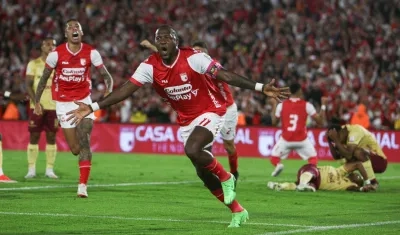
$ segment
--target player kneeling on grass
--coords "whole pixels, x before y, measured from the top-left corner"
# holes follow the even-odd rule
[[[332,125],[327,132],[329,148],[334,159],[344,162],[361,162],[366,170],[368,176],[367,178],[374,184],[379,184],[375,177],[375,173],[383,173],[387,167],[387,159],[385,155],[372,133],[367,130],[363,127],[357,124],[353,125],[347,125],[342,126],[338,125]]]
[[[316,190],[337,191],[342,191],[346,190],[348,191],[367,192],[376,190],[376,186],[372,185],[369,180],[363,181],[362,177],[358,173],[354,173],[355,169],[360,172],[364,179],[368,176],[361,162],[351,162],[353,163],[348,163],[338,168],[331,166],[320,166],[318,167],[312,164],[307,164],[303,166],[298,170],[297,179],[295,183],[284,182],[286,183],[268,182],[268,187],[273,190],[280,191],[286,190],[291,191],[297,190],[302,192],[307,191],[315,192]]]

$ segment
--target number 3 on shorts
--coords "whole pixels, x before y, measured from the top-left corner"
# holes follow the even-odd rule
[[[289,120],[290,126],[286,129],[289,131],[295,131],[297,126],[298,119],[298,115],[294,114],[290,114],[289,118],[291,119]]]

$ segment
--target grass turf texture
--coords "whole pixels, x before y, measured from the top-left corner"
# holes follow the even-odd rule
[[[274,178],[269,175],[273,169],[268,159],[250,158],[239,158],[240,177],[237,190],[238,194],[237,199],[250,212],[250,220],[240,228],[230,229],[226,228],[231,218],[230,211],[204,188],[188,159],[181,156],[158,156],[138,154],[117,154],[95,153],[88,190],[89,199],[76,198],[78,172],[77,159],[69,153],[58,153],[55,172],[61,178],[57,180],[44,178],[45,156],[41,151],[37,164],[37,178],[26,180],[22,177],[27,173],[26,153],[22,151],[4,151],[4,162],[3,167],[6,174],[19,182],[15,184],[0,184],[0,234],[214,234],[374,234],[400,234],[400,201],[399,196],[400,164],[391,164],[385,173],[378,176],[380,187],[378,192],[368,193],[334,192],[301,193],[297,192],[275,192],[266,187],[267,181],[294,181],[297,169],[306,162],[298,160],[284,160],[285,168],[280,177]],[[337,163],[320,161],[320,165],[334,165]],[[229,170],[226,158],[219,159]]]

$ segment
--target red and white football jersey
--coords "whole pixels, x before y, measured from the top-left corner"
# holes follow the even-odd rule
[[[55,69],[55,74],[53,78],[52,89],[52,98],[57,101],[68,102],[77,100],[81,100],[90,95],[91,85],[90,70],[92,64],[97,67],[103,66],[103,61],[99,52],[89,45],[81,42],[81,48],[78,52],[74,53],[69,50],[67,42],[59,46],[49,54],[46,60],[46,65],[48,68]]]
[[[317,114],[314,106],[310,103],[304,100],[296,98],[290,98],[277,105],[275,115],[276,117],[281,119],[282,129],[282,137],[287,141],[302,141],[307,138],[307,129],[306,124],[308,116],[313,116]]]
[[[158,94],[165,100],[170,103],[171,107],[177,112],[178,116],[177,121],[181,126],[185,126],[189,124],[197,117],[206,112],[212,112],[222,116],[226,111],[225,99],[223,97],[217,86],[206,77],[206,74],[214,79],[219,69],[215,61],[205,53],[201,53],[190,48],[180,48],[176,59],[172,65],[167,65],[163,63],[162,59],[158,53],[153,53],[149,58],[142,62],[131,77],[130,81],[136,85],[141,86],[146,83],[151,83]]]

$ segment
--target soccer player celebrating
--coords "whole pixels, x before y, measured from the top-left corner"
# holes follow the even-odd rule
[[[41,132],[45,130],[46,136],[46,169],[45,176],[52,178],[58,178],[53,171],[57,151],[56,144],[56,133],[58,129],[58,121],[55,109],[55,103],[52,99],[51,94],[51,87],[52,81],[49,79],[43,92],[43,97],[40,103],[42,107],[43,111],[42,115],[36,115],[34,112],[34,107],[35,93],[43,71],[45,66],[45,62],[48,55],[55,47],[57,42],[52,38],[47,38],[42,42],[41,49],[41,56],[29,62],[26,71],[26,84],[28,93],[31,100],[30,107],[29,125],[28,129],[30,133],[30,140],[27,148],[28,168],[28,172],[25,178],[32,178],[36,176],[36,162],[39,152],[38,142],[39,142]]]
[[[289,154],[292,150],[296,151],[304,160],[308,160],[308,163],[316,165],[318,160],[316,151],[313,145],[307,136],[307,129],[306,124],[308,116],[312,117],[319,126],[323,125],[325,118],[325,113],[327,101],[327,98],[323,97],[321,101],[322,104],[320,113],[317,113],[315,107],[310,103],[302,99],[304,96],[300,84],[296,83],[290,85],[291,95],[289,99],[276,105],[274,101],[272,113],[276,116],[273,119],[273,125],[278,124],[278,118],[281,118],[282,128],[282,135],[273,148],[270,159],[271,163],[275,168],[271,175],[275,177],[279,175],[285,166],[280,161],[287,158]]]
[[[217,86],[220,90],[226,102],[226,106],[227,110],[225,116],[225,121],[223,126],[220,132],[223,140],[224,147],[228,154],[229,164],[230,168],[230,172],[234,175],[237,182],[239,176],[238,169],[238,158],[234,141],[236,130],[238,115],[236,103],[235,103],[231,92],[228,84],[219,80],[211,78],[213,82],[215,82]],[[196,42],[191,45],[195,49],[208,54],[208,49],[206,43],[201,41]],[[157,52],[157,47],[151,44],[148,40],[141,41],[141,45],[152,50],[152,51]]]
[[[361,162],[351,162],[353,163],[348,163],[338,168],[330,166],[320,166],[318,167],[313,164],[308,164],[301,167],[298,171],[296,183],[287,183],[268,182],[268,188],[278,191],[289,190],[306,191],[315,192],[316,190],[339,191],[343,190],[361,192],[367,192],[376,190],[375,186],[370,184],[368,180],[364,181],[364,186],[360,176],[352,171],[358,170],[362,175],[364,179],[367,177],[367,173]]]
[[[357,124],[348,124],[343,126],[337,125],[332,125],[328,131],[328,141],[331,153],[334,159],[343,159],[348,162],[357,161],[361,161],[368,174],[368,179],[374,184],[378,184],[374,173],[384,173],[387,167],[387,158],[372,133],[363,127]]]
[[[124,100],[146,83],[151,83],[158,94],[169,102],[172,108],[177,112],[181,135],[184,142],[185,152],[195,167],[199,177],[213,194],[230,208],[232,213],[232,220],[229,227],[239,227],[248,217],[248,213],[235,199],[235,179],[233,175],[225,170],[209,150],[214,140],[215,136],[223,126],[226,109],[224,99],[218,88],[209,79],[206,75],[238,87],[260,91],[266,95],[278,99],[286,98],[289,93],[287,88],[277,88],[273,86],[273,81],[268,84],[261,84],[222,69],[218,66],[216,62],[207,55],[191,48],[178,48],[178,37],[176,31],[169,26],[162,26],[155,32],[155,45],[158,51],[141,63],[129,80],[101,101],[89,105],[79,102],[79,108],[70,112],[71,116],[67,119],[74,123],[80,123],[85,117],[93,112]]]
[[[102,58],[98,51],[91,46],[82,42],[83,31],[79,22],[75,19],[71,19],[66,22],[65,35],[67,42],[58,46],[55,50],[49,53],[43,73],[38,85],[34,100],[35,106],[34,114],[39,115],[43,115],[43,110],[40,101],[48,79],[53,71],[55,70],[52,83],[52,97],[56,102],[56,112],[65,138],[73,155],[79,155],[80,178],[77,193],[79,197],[87,197],[87,182],[90,174],[92,155],[90,147],[90,137],[93,125],[94,114],[91,114],[84,118],[79,125],[67,122],[67,112],[75,109],[78,107],[73,101],[77,101],[88,104],[92,103],[90,96],[91,81],[90,76],[90,71],[91,65],[95,66],[103,77],[107,87],[107,94],[112,91],[113,81],[111,76],[104,65]]]

